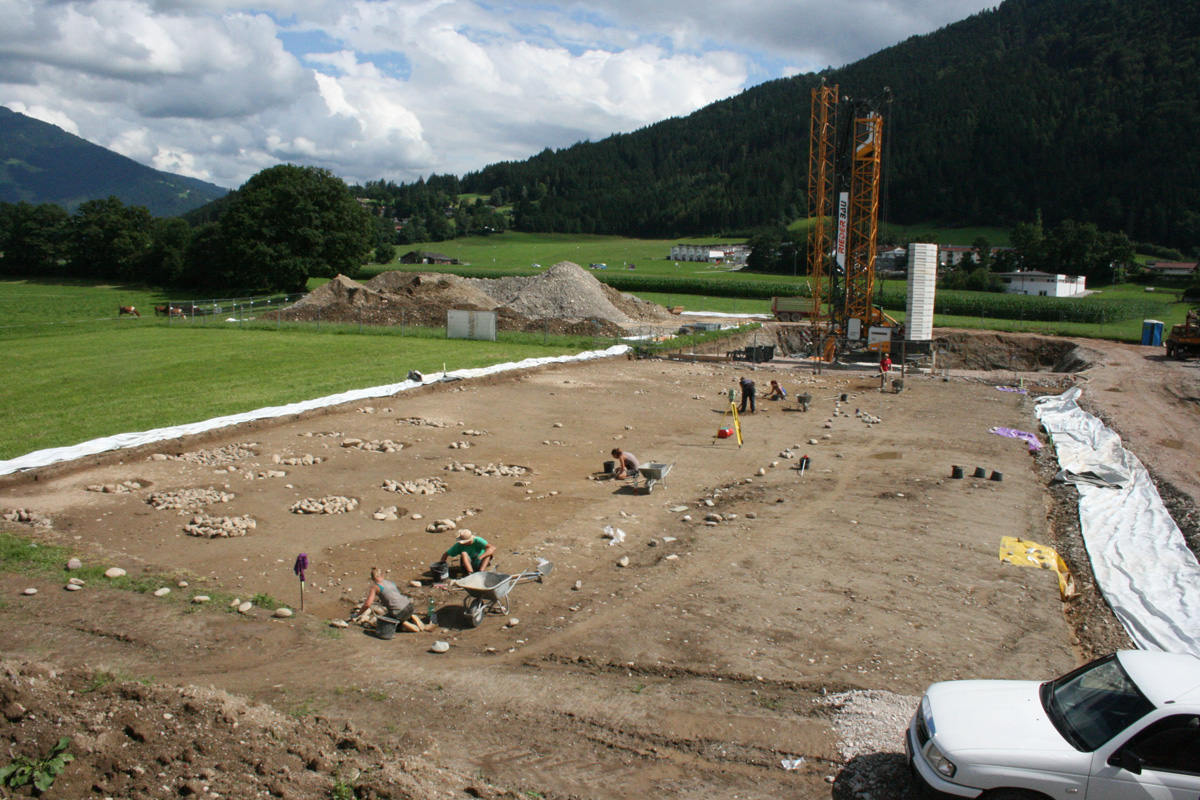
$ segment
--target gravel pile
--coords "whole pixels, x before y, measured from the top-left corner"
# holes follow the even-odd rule
[[[421,495],[430,495],[445,492],[448,488],[446,483],[442,479],[435,477],[404,481],[385,480],[381,487],[387,491],[404,494]]]
[[[340,443],[343,448],[355,449],[373,452],[380,452],[389,453],[398,452],[403,449],[405,444],[388,439],[382,440],[372,440],[366,441],[356,438],[349,438]]]
[[[189,535],[204,538],[229,538],[247,536],[251,530],[256,529],[256,521],[253,517],[247,516],[230,517],[226,516],[216,517],[205,514],[197,514],[192,519],[190,523],[184,526],[184,531]]]
[[[446,466],[444,470],[455,472],[471,472],[477,476],[508,477],[518,477],[526,474],[528,470],[522,466],[516,465],[494,464],[489,463],[485,467],[469,463],[461,463],[456,461]]]
[[[10,522],[28,524],[37,527],[52,527],[51,520],[38,512],[27,509],[12,509],[3,513],[3,520]]]
[[[321,498],[307,498],[292,505],[290,509],[293,513],[302,514],[330,514],[347,513],[357,508],[358,499],[341,496],[328,496]]]
[[[131,492],[143,488],[141,483],[131,480],[127,480],[120,483],[108,484],[96,484],[87,486],[86,490],[92,492],[113,494],[118,493],[122,494]]]
[[[258,455],[254,448],[258,447],[258,443],[237,443],[211,450],[203,450],[175,455],[155,454],[151,456],[151,460],[177,460],[207,466],[217,466],[229,464],[248,458],[252,458]]]
[[[161,510],[191,511],[215,503],[224,503],[235,498],[235,494],[209,488],[204,489],[187,489],[152,493],[146,501],[155,508]]]
[[[831,707],[836,711],[831,724],[838,737],[839,754],[846,762],[857,756],[876,753],[905,753],[904,741],[905,731],[920,699],[880,690],[864,690],[830,694],[814,702]]]
[[[580,266],[563,260],[538,276],[494,279],[471,279],[472,283],[495,299],[497,303],[531,319],[554,318],[583,319],[592,318],[625,324],[637,321],[664,319],[671,315],[663,307],[642,301],[607,287]]]

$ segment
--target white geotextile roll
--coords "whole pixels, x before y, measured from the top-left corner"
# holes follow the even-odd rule
[[[1200,565],[1165,507],[1147,470],[1136,456],[1123,447],[1120,437],[1097,418],[1078,407],[1079,387],[1057,396],[1040,398],[1035,413],[1053,439],[1061,467],[1075,473],[1110,470],[1129,476],[1122,489],[1078,483],[1080,528],[1099,588],[1134,642],[1141,648],[1200,655]]]

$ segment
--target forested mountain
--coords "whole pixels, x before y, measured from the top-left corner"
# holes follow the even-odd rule
[[[153,169],[55,127],[0,106],[0,202],[56,203],[73,212],[84,201],[117,197],[125,204],[145,207],[155,216],[174,216],[201,206],[225,194],[227,190],[206,182]]]
[[[823,78],[853,98],[877,97],[888,86],[894,99],[886,108],[884,218],[894,222],[1007,225],[1032,220],[1039,210],[1048,225],[1068,218],[1126,232],[1133,238],[1191,250],[1200,245],[1200,85],[1195,78],[1200,57],[1200,4],[1181,0],[1007,0],[1001,5],[928,35],[914,38],[844,68],[765,83],[685,117],[668,120],[638,131],[535,156],[527,161],[496,164],[461,178],[462,191],[497,195],[515,203],[514,227],[525,230],[669,236],[735,231],[794,220],[804,215],[811,88]]]

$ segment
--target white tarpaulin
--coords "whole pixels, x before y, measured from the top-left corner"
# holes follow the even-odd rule
[[[1167,511],[1150,476],[1137,457],[1123,448],[1120,437],[1076,403],[1082,391],[1075,387],[1059,396],[1040,398],[1035,412],[1056,446],[1060,466],[1070,475],[1120,476],[1114,483],[1075,481],[1079,494],[1079,512],[1083,538],[1100,590],[1135,643],[1141,648],[1200,655],[1200,565]]]
[[[447,380],[458,380],[481,377],[507,371],[532,368],[548,364],[588,360],[625,354],[630,348],[626,345],[617,345],[604,350],[590,351],[571,356],[535,358],[474,369],[464,369],[437,376],[424,376],[420,381],[408,380],[398,383],[346,392],[321,398],[230,415],[199,422],[100,438],[70,446],[39,450],[14,459],[0,462],[0,476],[113,450],[126,449],[230,426],[249,421],[287,416],[310,410],[392,395],[426,384]]]

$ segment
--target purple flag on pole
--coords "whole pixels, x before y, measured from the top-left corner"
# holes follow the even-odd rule
[[[294,571],[299,577],[302,582],[305,581],[305,572],[308,567],[308,559],[306,553],[301,553],[297,558],[294,567]]]

